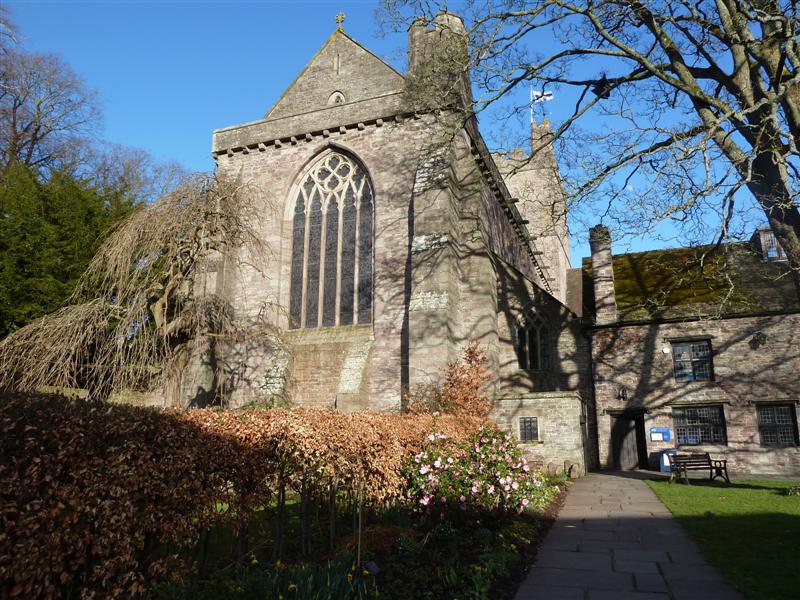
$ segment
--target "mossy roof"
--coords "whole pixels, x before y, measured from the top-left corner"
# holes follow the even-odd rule
[[[791,312],[800,310],[800,306],[786,262],[763,262],[748,242],[724,244],[718,247],[706,246],[660,250],[613,255],[616,300],[619,321],[644,321],[704,317],[714,317],[773,312]],[[594,298],[590,258],[583,258],[583,285],[584,317],[594,319]]]

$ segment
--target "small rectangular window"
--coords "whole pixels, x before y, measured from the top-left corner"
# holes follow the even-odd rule
[[[791,404],[757,405],[757,413],[759,433],[762,446],[798,446],[798,434],[795,407]]]
[[[673,421],[678,445],[727,444],[724,412],[722,406],[699,406],[697,407],[673,407]]]
[[[538,417],[519,417],[519,435],[520,441],[524,442],[539,441],[538,422]]]
[[[709,340],[701,340],[699,341],[673,342],[672,347],[674,366],[675,380],[679,382],[706,381],[713,379],[713,371],[711,346]]]

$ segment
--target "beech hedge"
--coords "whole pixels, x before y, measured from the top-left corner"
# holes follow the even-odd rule
[[[124,598],[144,595],[152,582],[184,576],[192,568],[191,555],[202,535],[218,522],[234,520],[236,530],[245,530],[254,511],[284,499],[287,489],[314,493],[319,496],[350,490],[367,506],[378,508],[403,499],[407,482],[402,469],[410,457],[420,452],[434,425],[431,415],[352,413],[298,408],[230,411],[199,409],[182,412],[83,401],[43,395],[0,394],[0,597],[37,597]],[[485,421],[467,416],[435,418],[435,430],[455,444],[476,432]]]

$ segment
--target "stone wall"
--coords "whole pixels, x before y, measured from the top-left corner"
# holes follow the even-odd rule
[[[400,408],[401,378],[399,359],[401,355],[401,331],[407,324],[406,309],[408,305],[410,230],[412,192],[423,142],[430,138],[431,122],[422,118],[355,128],[327,135],[315,135],[281,147],[269,146],[265,150],[217,157],[220,173],[239,177],[250,185],[261,220],[259,224],[268,251],[258,256],[251,256],[244,251],[229,260],[226,269],[225,291],[240,316],[244,318],[266,310],[273,321],[284,330],[288,325],[290,262],[293,200],[297,193],[297,183],[309,163],[322,152],[332,149],[347,153],[362,163],[371,178],[374,191],[374,251],[372,347],[365,369],[373,374],[365,391],[370,399],[370,409],[389,410]],[[323,334],[315,344],[300,344],[291,350],[293,365],[304,365],[321,356],[343,367],[345,359],[333,360],[351,345],[361,343],[364,332],[359,331],[350,342],[343,342],[341,332],[334,333],[335,341],[326,349]],[[241,405],[257,398],[264,374],[254,370],[246,381],[240,380],[231,400],[232,405]],[[310,399],[311,389],[295,384],[294,391],[308,389],[300,394],[304,402],[331,403],[333,398]],[[340,373],[335,369],[324,376],[339,381]],[[263,357],[254,357],[253,362],[264,361]]]
[[[797,446],[781,448],[761,446],[756,415],[757,403],[781,402],[797,404],[800,400],[800,313],[650,324],[620,324],[595,328],[592,337],[600,457],[603,468],[611,465],[611,412],[627,409],[644,410],[645,430],[651,466],[655,468],[658,450],[676,446],[672,410],[676,406],[714,405],[723,407],[727,431],[727,445],[684,446],[679,449],[686,452],[709,452],[714,457],[727,458],[733,472],[793,475],[800,475],[800,450]],[[689,339],[708,339],[713,351],[713,382],[675,382],[671,342]],[[669,442],[650,441],[650,427],[670,427],[673,440]]]
[[[581,476],[592,466],[587,455],[585,441],[587,433],[586,405],[579,394],[567,392],[532,392],[517,396],[505,396],[498,403],[491,416],[501,428],[512,433],[516,439],[520,439],[519,421],[520,417],[537,417],[539,438],[537,442],[520,442],[523,453],[535,466],[558,472],[572,468],[571,476]]]

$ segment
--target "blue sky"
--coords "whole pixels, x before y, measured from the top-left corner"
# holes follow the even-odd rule
[[[177,160],[192,170],[210,170],[214,166],[209,154],[212,129],[260,119],[335,28],[335,15],[340,11],[346,12],[345,30],[378,54],[397,63],[398,53],[405,45],[405,34],[395,34],[379,40],[374,19],[375,2],[320,1],[316,2],[167,2],[133,1],[127,2],[25,1],[4,0],[20,30],[23,45],[27,50],[61,55],[99,96],[104,116],[104,136],[114,142],[145,149],[162,160]]]

